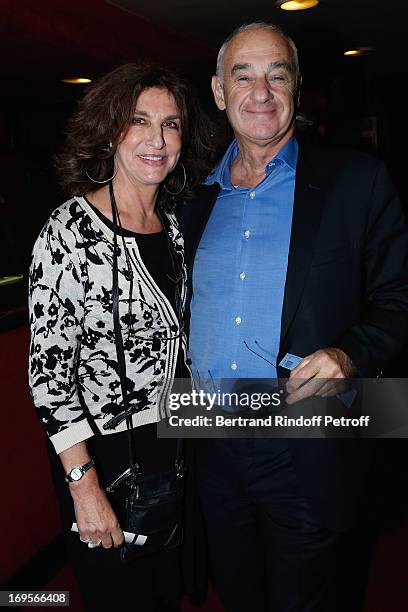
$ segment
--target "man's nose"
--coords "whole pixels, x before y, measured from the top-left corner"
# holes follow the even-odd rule
[[[252,94],[254,100],[258,102],[264,102],[273,97],[273,93],[268,81],[265,77],[261,77],[256,79],[253,87]]]

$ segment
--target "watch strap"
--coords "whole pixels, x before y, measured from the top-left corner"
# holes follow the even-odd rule
[[[78,466],[76,466],[69,471],[65,476],[65,480],[67,483],[76,482],[82,478],[86,472],[94,466],[94,461],[95,460],[91,459],[89,461],[82,465]],[[73,479],[71,475],[74,470],[78,470],[79,469],[82,473],[79,479]]]

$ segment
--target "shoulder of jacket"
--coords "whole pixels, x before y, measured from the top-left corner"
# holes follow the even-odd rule
[[[306,143],[300,143],[299,148],[299,159],[306,158],[321,163],[339,167],[343,167],[347,166],[352,167],[365,168],[375,170],[384,165],[383,161],[373,155],[360,151],[349,148],[311,145]]]
[[[52,226],[67,226],[74,221],[82,217],[86,214],[85,212],[79,204],[76,198],[70,198],[70,199],[61,204],[57,207],[53,211],[50,216],[47,223]]]
[[[86,216],[86,211],[81,207],[76,198],[71,198],[54,209],[50,216],[43,227],[40,233],[36,244],[45,241],[54,240],[63,246],[64,251],[69,254],[78,253],[77,244],[79,240],[81,243],[82,231],[80,227],[81,222]]]

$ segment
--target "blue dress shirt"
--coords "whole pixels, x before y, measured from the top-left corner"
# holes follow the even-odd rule
[[[232,186],[230,178],[231,163],[238,153],[238,146],[234,139],[220,163],[207,179],[206,184],[220,183],[221,189],[197,250],[193,272],[193,293],[191,305],[190,348],[193,376],[202,382],[225,378],[276,378],[276,361],[279,348],[282,311],[292,219],[298,146],[293,137],[266,166],[264,179],[254,188]]]

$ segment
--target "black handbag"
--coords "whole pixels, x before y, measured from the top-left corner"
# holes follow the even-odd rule
[[[137,558],[158,552],[166,548],[174,548],[182,543],[182,509],[184,466],[182,455],[182,441],[178,439],[175,463],[172,469],[152,475],[143,475],[140,465],[136,460],[132,430],[132,420],[127,396],[126,373],[126,365],[119,316],[119,293],[118,278],[117,213],[112,184],[111,182],[109,186],[111,198],[113,221],[115,225],[113,263],[113,319],[118,368],[125,412],[128,435],[129,468],[108,485],[106,489],[125,535],[125,541],[120,550],[120,558],[123,563],[128,563]]]
[[[126,481],[119,484],[117,491],[114,482],[107,487],[112,503],[125,534],[125,541],[120,550],[120,558],[123,563],[128,563],[137,558],[156,553],[162,550],[176,547],[181,544],[183,535],[182,522],[182,499],[183,493],[182,476],[175,469],[144,477],[141,473],[132,473]]]

